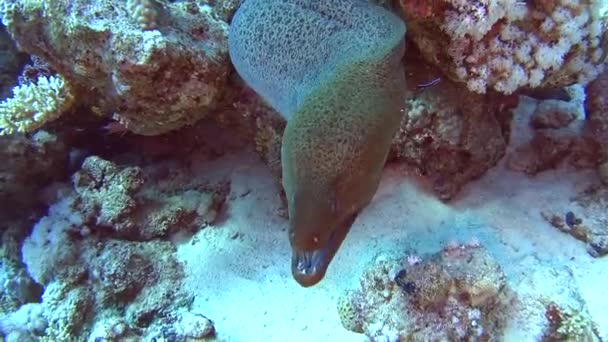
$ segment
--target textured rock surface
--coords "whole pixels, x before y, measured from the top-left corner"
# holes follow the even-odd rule
[[[2,205],[0,212],[0,220],[10,216],[23,214],[24,209],[40,203],[39,191],[45,186],[54,181],[67,177],[68,155],[67,148],[61,139],[42,130],[29,138],[19,135],[8,137],[3,137],[0,143],[0,201]]]
[[[436,84],[425,87],[430,81],[435,80],[441,75],[440,70],[428,66],[412,53],[405,61],[410,86],[406,103],[404,119],[394,141],[391,155],[392,160],[406,162],[431,180],[436,194],[443,199],[450,199],[468,182],[479,177],[486,171],[497,163],[504,154],[509,140],[510,123],[513,110],[517,104],[517,97],[500,95],[495,93],[480,95],[469,91],[462,85],[443,78]]]
[[[10,96],[12,94],[11,89],[16,83],[17,76],[19,73],[20,66],[25,62],[25,56],[17,51],[13,41],[11,39],[4,26],[0,25],[0,100]]]
[[[215,106],[222,93],[229,67],[226,45],[227,24],[212,13],[211,7],[190,2],[153,2],[156,13],[155,29],[142,29],[140,19],[128,10],[128,3],[121,1],[97,1],[83,0],[71,1],[35,2],[24,0],[13,0],[6,3],[1,15],[9,31],[22,49],[31,54],[40,56],[69,81],[77,90],[82,105],[95,106],[94,112],[111,115],[130,130],[139,134],[152,135],[160,134],[195,122],[208,114]]]
[[[399,4],[408,25],[408,36],[421,49],[426,61],[438,67],[451,79],[466,83],[470,90],[481,93],[491,89],[508,94],[525,87],[560,87],[578,82],[589,82],[601,72],[605,58],[606,30],[606,1],[573,1],[567,0],[545,1],[523,1],[509,0],[475,1],[446,0],[426,1],[399,0]]]
[[[364,333],[374,341],[427,340],[485,340],[500,336],[508,310],[507,304],[509,299],[506,282],[506,277],[501,268],[487,251],[475,242],[469,245],[450,245],[440,252],[425,260],[394,260],[379,258],[365,271],[361,279],[359,289],[346,291],[339,299],[338,310],[345,328]]]
[[[577,85],[565,89],[571,96],[570,101],[554,100],[544,100],[539,102],[529,99],[524,100],[524,108],[530,108],[530,111],[524,110],[514,122],[512,130],[516,136],[506,159],[508,167],[514,170],[533,175],[563,165],[571,166],[580,169],[596,168],[601,159],[601,146],[592,134],[586,133],[589,122],[586,118],[584,104],[586,100],[583,86]]]
[[[510,153],[507,160],[510,169],[533,175],[547,170],[554,169],[561,165],[570,165],[579,168],[593,168],[597,163],[598,149],[596,144],[591,140],[581,136],[580,131],[575,127],[569,127],[558,130],[550,129],[542,129],[535,131],[532,140],[527,144],[520,146]]]
[[[602,161],[608,161],[608,71],[605,71],[595,80],[586,86],[586,94],[585,109],[587,117],[586,124],[586,132],[602,147]]]
[[[567,107],[565,108],[560,104],[564,101],[551,100],[547,100],[541,102],[537,107],[533,115],[531,122],[532,127],[539,129],[543,129],[547,128],[554,129],[564,128],[574,121],[577,117],[575,112],[567,109],[570,109]]]
[[[140,339],[151,340],[155,338],[183,340],[187,337],[207,336],[213,333],[213,324],[202,315],[190,312],[186,309],[192,298],[181,291],[182,266],[175,257],[175,245],[169,241],[156,240],[140,242],[106,238],[108,234],[92,232],[86,223],[86,216],[78,209],[79,195],[69,189],[65,189],[61,200],[52,205],[47,215],[34,226],[32,234],[27,238],[22,247],[23,262],[32,278],[45,287],[41,297],[42,317],[35,318],[40,321],[36,326],[0,324],[0,333],[9,336],[16,333],[23,341],[38,335],[44,341],[92,340],[96,339],[134,341]],[[183,322],[191,322],[186,328]]]
[[[29,222],[21,222],[18,220],[12,220],[2,219],[0,225],[0,234],[2,242],[0,246],[0,288],[0,317],[15,311],[22,305],[38,301],[40,297],[42,289],[28,274],[21,260],[21,255],[20,251],[22,242],[27,236],[30,225]]]
[[[225,200],[230,188],[228,183],[208,184],[193,184],[184,177],[178,177],[155,170],[167,167],[159,165],[145,172],[140,167],[122,167],[98,157],[89,157],[84,162],[81,170],[73,176],[74,189],[79,194],[79,200],[75,205],[75,209],[83,214],[85,220],[94,230],[109,231],[118,236],[135,240],[148,240],[165,236],[178,231],[193,231],[212,223],[215,219]]]

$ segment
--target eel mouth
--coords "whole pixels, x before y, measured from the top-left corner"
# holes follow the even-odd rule
[[[315,250],[309,251],[302,251],[293,249],[292,262],[291,268],[294,279],[303,287],[309,287],[315,285],[323,279],[328,267],[355,220],[357,215],[355,214],[347,219],[333,231],[325,246]]]

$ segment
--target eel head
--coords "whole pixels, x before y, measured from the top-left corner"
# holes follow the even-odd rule
[[[341,208],[340,201],[331,195],[322,199],[309,197],[313,194],[303,194],[303,196],[296,196],[292,208],[297,208],[290,213],[290,220],[289,235],[293,253],[291,267],[293,277],[303,287],[313,286],[323,279],[329,265],[349,231],[358,214],[356,210],[345,210]]]

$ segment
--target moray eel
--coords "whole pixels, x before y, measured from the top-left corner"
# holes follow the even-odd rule
[[[247,0],[236,13],[231,26],[229,42],[230,55],[237,71],[246,82],[287,120],[282,142],[281,154],[283,187],[286,195],[289,215],[289,240],[293,251],[291,270],[296,281],[305,288],[322,280],[329,265],[358,215],[368,204],[376,192],[393,137],[400,125],[405,94],[405,76],[401,60],[404,53],[405,25],[397,16],[366,0],[319,1],[315,0]]]

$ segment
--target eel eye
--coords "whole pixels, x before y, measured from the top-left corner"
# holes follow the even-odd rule
[[[318,235],[314,235],[313,238],[313,242],[314,244],[318,244],[319,242],[319,237]]]

